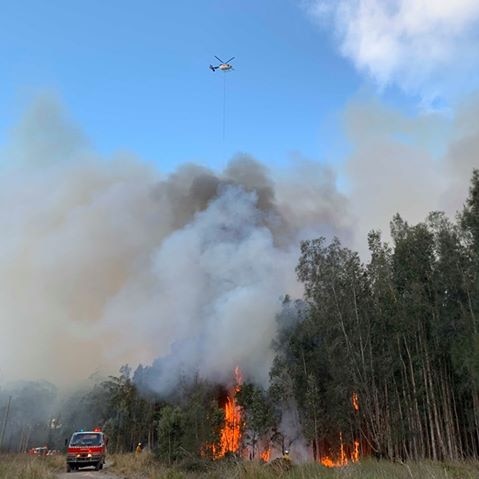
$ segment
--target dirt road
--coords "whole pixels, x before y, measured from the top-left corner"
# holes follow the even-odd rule
[[[108,471],[108,465],[107,463],[102,471],[96,471],[92,468],[83,469],[75,471],[68,473],[65,472],[57,474],[57,479],[120,479],[120,477]]]

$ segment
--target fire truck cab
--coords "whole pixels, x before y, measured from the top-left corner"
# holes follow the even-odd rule
[[[84,467],[93,466],[97,470],[102,469],[105,462],[106,455],[106,451],[108,440],[105,434],[99,428],[92,431],[81,431],[73,433],[68,445],[67,450],[66,468],[67,472]]]

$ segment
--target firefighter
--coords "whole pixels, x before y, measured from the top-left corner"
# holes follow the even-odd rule
[[[291,457],[290,457],[288,449],[285,449],[282,457],[283,463],[284,466],[288,469],[291,467],[292,463]]]
[[[141,442],[139,443],[138,444],[136,448],[136,454],[141,454],[143,449],[143,446]]]

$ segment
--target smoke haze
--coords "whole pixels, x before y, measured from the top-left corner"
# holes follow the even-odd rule
[[[197,165],[183,165],[167,176],[130,155],[106,159],[93,154],[83,136],[54,101],[40,100],[13,131],[12,138],[4,153],[0,181],[0,325],[0,379],[43,378],[65,386],[82,380],[95,371],[115,372],[121,364],[154,364],[153,389],[167,391],[181,375],[197,372],[207,379],[224,381],[238,363],[249,380],[266,381],[271,359],[270,345],[276,329],[276,318],[284,293],[300,298],[302,290],[295,277],[299,240],[320,236],[339,236],[343,243],[366,253],[366,232],[375,227],[387,232],[391,216],[399,210],[409,222],[421,221],[430,210],[444,209],[451,214],[464,202],[472,167],[478,165],[479,130],[474,121],[479,109],[477,100],[459,108],[454,121],[436,115],[408,118],[373,101],[356,101],[347,108],[344,121],[352,152],[345,164],[346,194],[338,190],[335,170],[315,162],[299,161],[287,170],[271,170],[245,154],[231,160],[222,173]]]
[[[134,158],[102,159],[89,152],[83,137],[65,117],[58,105],[50,99],[38,102],[15,130],[5,155],[0,188],[0,222],[2,233],[0,253],[0,315],[2,327],[0,342],[1,379],[42,378],[61,384],[75,383],[97,370],[113,372],[122,364],[151,363],[155,358],[169,356],[170,368],[154,388],[163,389],[175,379],[180,370],[197,371],[206,378],[220,379],[240,363],[248,376],[259,381],[266,379],[271,358],[270,343],[275,331],[275,317],[285,293],[301,294],[293,272],[298,254],[298,241],[305,233],[350,236],[346,198],[336,189],[334,174],[328,168],[304,161],[293,171],[274,175],[254,159],[244,156],[233,159],[223,172],[217,173],[197,165],[185,165],[166,177]],[[309,176],[308,184],[298,180],[306,171]]]
[[[475,120],[479,112],[479,102],[477,97],[470,97],[457,108],[452,117],[432,113],[415,116],[409,116],[382,105],[377,100],[359,99],[350,104],[344,114],[345,129],[351,144],[352,152],[345,162],[344,174],[347,179],[352,217],[356,219],[354,235],[354,245],[364,257],[367,253],[367,233],[372,229],[379,229],[389,239],[389,222],[398,211],[411,225],[423,220],[430,211],[441,210],[452,216],[461,208],[465,200],[473,168],[478,168],[479,129]]]

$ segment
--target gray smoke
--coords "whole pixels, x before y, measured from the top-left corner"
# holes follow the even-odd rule
[[[150,364],[157,357],[167,365],[152,387],[163,391],[173,384],[181,373],[194,371],[211,380],[224,380],[238,363],[249,378],[264,382],[271,362],[270,344],[275,332],[275,317],[285,293],[301,296],[294,271],[298,255],[298,240],[306,235],[333,234],[351,237],[347,200],[337,189],[335,176],[329,168],[305,160],[285,171],[272,172],[248,156],[235,157],[221,173],[196,165],[184,165],[168,176],[132,157],[101,158],[90,152],[82,134],[68,120],[52,99],[39,101],[12,133],[11,141],[4,151],[0,181],[0,320],[2,328],[0,339],[0,379],[41,378],[63,385],[79,381],[95,371],[115,372],[121,364]]]
[[[38,102],[13,131],[8,145],[2,149],[0,184],[0,382],[12,379],[44,379],[63,385],[78,383],[94,372],[115,373],[121,365],[155,364],[151,387],[165,392],[182,376],[196,373],[211,380],[224,381],[238,364],[249,379],[264,383],[273,357],[270,346],[276,330],[276,319],[284,294],[300,298],[302,290],[295,277],[299,240],[313,237],[338,235],[345,244],[366,252],[366,232],[375,227],[387,232],[390,219],[398,211],[411,223],[422,220],[430,210],[443,209],[452,214],[463,204],[472,167],[478,167],[479,130],[476,120],[479,102],[474,98],[448,118],[434,114],[409,117],[369,100],[352,102],[345,113],[345,125],[351,148],[343,177],[347,197],[338,190],[335,172],[326,166],[304,160],[295,162],[290,168],[271,170],[245,154],[232,159],[221,173],[198,165],[183,165],[168,176],[128,154],[106,159],[92,153],[81,132],[66,118],[60,107],[49,99]]]
[[[450,145],[444,157],[444,174],[448,180],[447,184],[447,188],[442,194],[440,200],[440,209],[444,209],[451,214],[464,202],[465,190],[471,177],[471,173],[474,168],[479,168],[479,128],[477,119],[479,115],[479,95],[477,94],[469,98],[460,106],[455,124],[452,133],[453,140]]]
[[[375,100],[363,99],[352,102],[345,112],[345,125],[352,151],[345,164],[345,173],[348,183],[351,212],[356,221],[354,245],[364,257],[367,253],[367,233],[372,229],[380,229],[388,239],[390,219],[397,211],[411,224],[423,221],[429,212],[437,210],[444,211],[451,216],[461,209],[467,195],[467,191],[473,168],[478,168],[479,129],[476,119],[479,114],[479,100],[469,96],[466,101],[448,116],[432,113],[410,116],[387,107]]]

